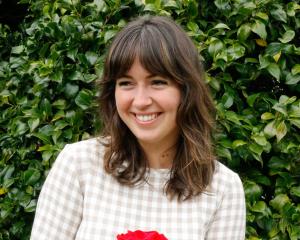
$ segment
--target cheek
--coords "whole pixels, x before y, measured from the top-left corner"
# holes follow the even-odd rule
[[[179,107],[181,100],[181,95],[180,91],[176,89],[177,90],[172,91],[172,93],[167,96],[169,97],[165,100],[166,106],[169,109],[175,112],[176,114]]]
[[[115,93],[115,101],[117,110],[119,114],[120,116],[124,110],[128,109],[128,108],[130,104],[130,100],[129,99],[128,94],[124,94],[124,92],[116,90]]]

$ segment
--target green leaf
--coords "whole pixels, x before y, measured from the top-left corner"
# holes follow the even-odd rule
[[[271,185],[271,181],[270,180],[266,175],[255,169],[251,169],[247,171],[247,176],[258,184],[262,184],[266,186],[270,186]]]
[[[92,102],[93,98],[93,95],[91,91],[86,89],[82,89],[78,94],[75,99],[75,103],[84,110],[89,109],[87,108],[91,107]]]
[[[89,51],[85,53],[85,55],[90,64],[93,65],[95,64],[98,58],[98,54],[97,54],[94,52]]]
[[[49,100],[46,98],[42,100],[40,106],[40,110],[46,118],[47,118],[52,115],[52,107]]]
[[[281,194],[277,195],[274,199],[270,201],[270,205],[275,209],[280,212],[282,211],[284,206],[289,203],[290,203],[290,201],[289,197],[285,194]]]
[[[179,9],[180,7],[179,3],[178,3],[174,0],[168,0],[164,5],[164,7],[168,9],[168,8],[173,9]]]
[[[261,155],[263,151],[263,147],[257,144],[253,143],[249,145],[249,149],[253,152],[259,155]]]
[[[278,82],[280,79],[280,70],[279,66],[275,63],[270,63],[267,68],[268,72],[274,77],[275,77]]]
[[[255,16],[258,17],[263,20],[267,22],[269,19],[269,18],[268,14],[267,14],[263,12],[258,12],[258,14],[257,12]]]
[[[30,213],[35,211],[37,205],[37,201],[34,199],[30,201],[24,208],[25,212],[29,212]]]
[[[287,15],[291,17],[294,17],[296,13],[297,12],[295,11],[300,9],[300,5],[295,2],[289,2],[287,5]]]
[[[246,24],[242,24],[239,28],[237,32],[238,39],[241,41],[245,41],[249,36],[251,32],[251,25],[247,23]]]
[[[186,9],[188,14],[190,18],[194,18],[198,16],[198,3],[195,1],[187,1],[188,5],[187,4],[187,9]],[[161,8],[159,7],[161,6],[157,6],[157,9]]]
[[[271,43],[267,46],[267,47],[265,51],[266,51],[266,55],[273,56],[274,56],[282,51],[282,50],[284,46],[284,44],[275,42]]]
[[[208,83],[211,87],[217,91],[221,90],[220,89],[220,84],[219,80],[215,78],[210,76],[210,75],[207,74],[206,77],[206,79]]]
[[[222,23],[219,23],[212,28],[214,29],[226,29],[230,30],[230,29],[226,24]]]
[[[251,30],[263,39],[266,40],[267,36],[266,28],[264,23],[258,20],[254,20],[256,21],[251,25]]]
[[[47,144],[45,145],[44,145],[38,148],[38,151],[43,152],[41,151],[46,151],[53,150],[53,145]]]
[[[77,85],[72,84],[68,83],[67,83],[64,90],[67,97],[71,98],[75,96],[78,92],[79,90],[79,86]]]
[[[300,105],[292,104],[291,109],[289,111],[289,117],[292,118],[298,118],[300,121]]]
[[[276,156],[275,156],[271,157],[271,158],[268,163],[268,167],[272,169],[285,169],[289,170],[290,168],[290,163],[285,159],[280,158]]]
[[[64,99],[57,99],[56,101],[52,103],[52,106],[56,108],[56,109],[60,109],[62,110],[66,108],[66,100]]]
[[[71,138],[72,140],[73,134],[71,129],[66,129],[68,130],[64,130],[63,133],[64,137],[70,140]]]
[[[290,123],[300,129],[300,119],[289,119]]]
[[[294,75],[290,73],[288,73],[286,77],[286,79],[285,83],[288,85],[296,85],[300,80],[300,74]]]
[[[225,93],[222,97],[221,101],[224,107],[226,108],[230,108],[233,104],[234,99],[233,96],[228,93]]]
[[[216,147],[216,152],[219,157],[222,157],[226,159],[230,160],[232,159],[231,154],[229,150],[229,149],[219,146]]]
[[[270,112],[266,112],[262,114],[261,117],[262,120],[267,120],[274,119],[275,116],[271,113]]]
[[[23,52],[24,50],[24,45],[20,45],[18,46],[12,47],[11,52],[11,53],[15,54],[19,54]]]
[[[296,96],[290,97],[289,97],[285,95],[281,95],[279,99],[279,104],[285,105],[283,106],[289,105],[297,100],[297,97]]]
[[[51,78],[53,81],[60,82],[58,83],[62,82],[63,76],[63,72],[58,70],[59,71],[55,71],[51,76]]]
[[[30,129],[30,132],[32,132],[39,126],[40,122],[41,121],[37,118],[38,119],[32,119],[28,120],[28,124]]]
[[[3,170],[0,173],[0,178],[2,178],[4,180],[10,179],[12,176],[15,170],[15,167],[12,165],[7,165],[9,166],[5,166]]]
[[[97,76],[98,75],[92,74],[84,74],[83,77],[84,77],[84,81],[87,83],[90,83],[96,80]]]
[[[4,189],[7,189],[14,184],[16,179],[12,178],[8,179],[5,179],[2,186],[3,186]]]
[[[242,57],[243,55],[244,57],[245,51],[245,47],[244,47],[241,45],[237,43],[235,43],[227,49],[227,52],[229,61],[235,60]]]
[[[65,112],[63,111],[59,111],[56,113],[55,114],[52,119],[51,122],[53,122],[57,121],[57,120],[62,118],[65,117]]]
[[[32,136],[34,136],[40,139],[41,141],[42,139],[42,142],[49,144],[51,144],[50,137],[47,135],[43,133],[33,133]]]
[[[45,162],[48,162],[53,155],[53,151],[43,151],[42,156],[42,158],[45,165]]]
[[[264,129],[264,133],[269,137],[270,137],[270,138],[275,136],[277,132],[275,124],[275,120],[274,120],[270,122],[269,122]]]
[[[215,58],[216,54],[220,52],[224,49],[224,45],[222,41],[218,39],[215,40],[211,42],[210,43],[208,49],[209,54],[213,57]]]
[[[287,116],[287,112],[286,107],[284,104],[280,103],[276,103],[272,108],[276,110],[276,111],[281,113],[285,116]]]
[[[260,69],[262,69],[266,68],[271,64],[270,59],[268,56],[264,56],[260,55],[259,56]]]
[[[230,10],[231,8],[231,7],[228,1],[226,0],[214,0],[214,3],[218,9],[222,11],[223,10]]]
[[[259,185],[252,181],[246,180],[244,183],[244,189],[247,201],[254,201],[260,198],[263,192],[261,187]]]
[[[200,30],[199,27],[195,22],[189,21],[187,25],[188,29],[194,32],[198,32]]]
[[[60,120],[56,122],[55,125],[55,130],[60,130],[64,128],[70,124],[62,120]]]
[[[106,43],[110,40],[116,35],[117,31],[118,30],[107,30],[109,31],[105,32],[104,38],[104,42]],[[146,6],[146,8],[148,4],[149,5],[148,3]]]
[[[286,121],[282,121],[277,125],[276,130],[276,134],[277,142],[278,142],[285,136],[287,132],[287,128],[285,122]]]
[[[146,13],[147,11],[155,13],[158,9],[156,8],[155,4],[151,3],[147,3],[144,8],[145,9],[143,9]]]
[[[19,120],[15,121],[15,128],[14,135],[16,136],[20,135],[18,136],[25,134],[29,128],[28,128],[27,124]]]
[[[25,185],[33,185],[40,179],[41,175],[39,171],[35,169],[30,169],[26,170],[23,174],[24,182]]]
[[[78,52],[78,49],[76,48],[74,49],[69,49],[67,52],[67,57],[73,60],[74,61],[76,61],[76,57]]]
[[[291,72],[294,76],[295,75],[300,73],[300,64],[296,64],[292,67]]]
[[[97,11],[102,12],[105,8],[106,5],[104,0],[93,0],[93,2],[96,6]]]
[[[229,139],[223,138],[225,139],[221,139],[219,142],[219,145],[220,143],[223,147],[227,148],[231,148],[232,144],[231,140]]]
[[[239,117],[235,112],[231,111],[227,111],[225,114],[226,119],[229,121],[238,125],[241,125]]]
[[[266,146],[268,143],[267,139],[263,136],[256,135],[252,135],[254,136],[251,136],[251,140],[252,138],[255,142],[261,146]]]
[[[77,70],[73,71],[73,72],[69,74],[68,79],[73,80],[79,80],[84,81],[84,79],[83,75],[80,71]]]
[[[267,206],[265,202],[263,201],[259,201],[255,203],[251,208],[252,211],[261,213],[265,213],[267,208]]]
[[[235,140],[234,142],[233,140],[232,146],[234,149],[240,146],[242,146],[248,143],[242,140]]]
[[[253,107],[256,100],[260,95],[259,93],[255,93],[257,94],[253,94],[247,97],[247,102],[250,107]]]
[[[276,20],[281,21],[285,23],[287,22],[287,15],[286,13],[281,6],[276,9],[270,11],[271,14]]]
[[[294,39],[295,35],[295,32],[293,30],[290,30],[286,31],[282,37],[283,38],[279,38],[279,40],[283,43],[287,43]]]
[[[290,189],[290,193],[295,196],[300,197],[300,186],[296,186],[298,187],[293,187]]]

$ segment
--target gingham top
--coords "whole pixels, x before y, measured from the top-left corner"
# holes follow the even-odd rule
[[[220,163],[218,163],[209,191],[184,202],[170,201],[163,193],[163,187],[169,176],[169,169],[150,170],[148,181],[138,186],[130,187],[121,185],[110,175],[103,170],[102,157],[104,148],[98,140],[94,138],[65,146],[55,162],[44,184],[39,197],[34,223],[30,240],[115,240],[117,234],[125,233],[129,230],[157,231],[163,234],[170,240],[244,240],[245,228],[245,202],[242,184],[237,174]]]

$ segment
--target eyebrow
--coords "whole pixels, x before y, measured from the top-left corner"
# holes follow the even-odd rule
[[[135,78],[129,75],[125,74],[119,78],[128,78],[133,79]],[[156,74],[150,74],[146,76],[146,78],[150,78],[160,76]]]

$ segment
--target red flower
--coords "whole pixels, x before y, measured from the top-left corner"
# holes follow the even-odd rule
[[[118,234],[117,236],[117,240],[169,240],[162,234],[157,233],[159,232],[153,231],[149,231],[145,232],[140,230],[137,230],[133,232],[132,231],[128,231],[128,233],[124,234]]]

